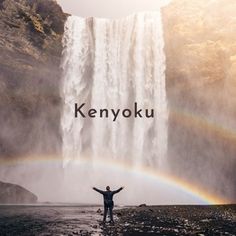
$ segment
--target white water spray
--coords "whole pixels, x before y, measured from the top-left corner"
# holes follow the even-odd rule
[[[167,120],[168,116],[166,96],[165,75],[165,60],[161,13],[157,12],[139,13],[119,20],[97,19],[92,18],[84,19],[77,17],[69,17],[66,23],[63,43],[64,47],[62,65],[64,74],[62,90],[62,96],[64,100],[64,107],[61,121],[63,144],[63,154],[64,162],[63,181],[58,183],[59,196],[63,202],[93,203],[99,203],[100,199],[91,187],[95,186],[104,189],[105,185],[110,185],[112,189],[125,185],[127,191],[122,191],[114,202],[121,204],[139,204],[144,202],[148,204],[168,204],[199,203],[199,199],[187,194],[185,190],[170,184],[157,177],[153,178],[144,172],[145,166],[149,166],[158,173],[165,171],[166,166],[167,138]],[[136,117],[125,118],[120,115],[114,123],[112,116],[102,118],[98,116],[94,118],[79,116],[75,118],[75,103],[81,104],[86,103],[84,110],[91,108],[100,109],[127,109],[133,110],[134,103],[138,104],[139,109],[154,109],[155,113],[154,118]]]
[[[157,168],[163,168],[167,149],[167,119],[168,115],[167,108],[165,78],[165,60],[161,13],[157,12],[138,13],[119,20],[100,19],[88,18],[87,19],[71,16],[67,19],[63,43],[64,48],[63,55],[63,88],[62,92],[65,103],[61,122],[62,128],[64,164],[73,163],[73,159],[78,161],[81,157],[91,157],[91,164],[94,158],[110,158],[128,162],[135,166],[144,165],[150,165]],[[92,118],[74,117],[74,103],[86,103],[85,109],[93,108],[98,109],[104,108],[111,109],[132,109],[135,101],[141,109],[155,109],[155,118],[129,118],[119,117],[115,123],[111,118]]]

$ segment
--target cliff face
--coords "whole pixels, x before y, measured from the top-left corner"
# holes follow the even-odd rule
[[[163,10],[163,18],[165,31],[165,35],[167,63],[167,88],[170,113],[169,120],[169,162],[171,166],[171,172],[188,179],[196,184],[205,185],[206,189],[220,195],[221,194],[235,201],[236,193],[236,185],[234,174],[236,163],[236,124],[235,120],[236,114],[236,82],[235,78],[236,68],[235,58],[236,50],[236,20],[235,16],[236,8],[236,2],[233,0],[213,0],[209,1],[201,0],[197,1],[191,0],[175,0]]]
[[[24,188],[18,185],[11,184],[2,182],[0,182],[0,204],[32,204],[37,203],[37,196],[32,193]]]
[[[236,47],[235,41],[236,37],[235,31],[236,27],[236,20],[235,16],[236,2],[232,0],[218,0],[206,1],[202,0],[196,1],[190,0],[173,0],[171,4],[164,9],[165,36],[167,44],[166,48],[167,52],[168,66],[168,81],[170,86],[174,87],[188,84],[190,86],[201,86],[221,80],[228,83],[235,88],[236,81],[233,75],[235,71],[236,67],[235,63]]]
[[[45,153],[59,152],[60,133],[59,132],[60,106],[59,85],[61,76],[59,67],[62,48],[61,41],[64,29],[64,23],[66,16],[56,2],[49,0],[0,0],[0,52],[0,90],[1,94],[0,107],[0,123],[5,125],[1,127],[0,136],[0,156],[15,156]]]

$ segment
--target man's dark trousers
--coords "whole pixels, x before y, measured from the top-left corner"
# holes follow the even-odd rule
[[[103,221],[105,222],[106,221],[107,213],[109,210],[110,221],[114,222],[113,221],[113,204],[114,206],[113,202],[108,204],[104,203],[104,214]]]

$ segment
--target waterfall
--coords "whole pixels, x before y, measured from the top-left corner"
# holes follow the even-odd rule
[[[96,158],[104,157],[110,159],[116,159],[136,165],[147,165],[159,168],[164,166],[167,149],[167,120],[168,116],[165,79],[165,58],[161,11],[134,14],[126,18],[115,20],[107,19],[83,18],[71,16],[67,19],[63,41],[63,58],[62,62],[63,76],[62,95],[64,99],[64,105],[61,123],[62,131],[64,164],[70,163],[83,157],[91,158],[91,162]],[[85,103],[84,111],[91,108],[100,109],[133,109],[135,102],[140,109],[154,109],[155,114],[154,118],[119,117],[114,123],[111,116],[107,117],[85,118],[81,116],[74,118],[75,103],[81,104]]]

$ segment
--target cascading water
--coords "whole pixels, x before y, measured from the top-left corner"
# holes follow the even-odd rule
[[[63,42],[64,47],[62,64],[63,72],[63,78],[62,95],[64,99],[64,108],[61,123],[62,129],[64,166],[62,190],[64,192],[63,201],[90,203],[98,203],[97,195],[91,189],[92,185],[103,189],[107,184],[114,188],[125,185],[127,190],[120,193],[116,202],[122,204],[138,204],[144,202],[150,204],[164,204],[203,203],[198,199],[173,185],[161,177],[162,172],[168,171],[168,163],[166,163],[167,141],[167,124],[168,114],[166,92],[164,43],[161,14],[161,10],[154,12],[138,13],[122,19],[116,20],[88,18],[86,19],[72,16],[67,19]],[[111,110],[115,111],[128,109],[132,111],[132,115],[128,119],[121,115],[114,121]],[[75,116],[75,104],[86,104],[82,108],[86,118],[81,115]],[[142,117],[135,117],[134,104],[143,110]],[[144,116],[146,108],[149,113],[154,108],[154,118]],[[97,113],[92,112],[94,118],[87,116],[90,108],[96,109]],[[100,109],[106,109],[109,113],[101,118]],[[155,178],[150,177],[149,171],[155,174]]]
[[[71,16],[67,19],[63,43],[64,48],[62,65],[64,73],[63,88],[64,110],[61,122],[62,128],[64,164],[85,156],[91,158],[91,163],[94,158],[105,157],[111,159],[117,159],[137,165],[149,165],[161,167],[165,159],[167,147],[167,108],[165,78],[165,60],[161,13],[157,12],[140,13],[118,20],[86,18],[88,19]],[[138,117],[120,117],[114,122],[111,117],[105,118],[94,118],[74,117],[75,103],[86,103],[84,110],[91,108],[100,109],[133,109],[134,103],[138,105],[139,109],[154,109],[154,118]]]
[[[167,120],[168,116],[165,80],[165,60],[161,13],[160,11],[135,14],[119,20],[87,18],[87,19],[71,16],[67,19],[63,42],[64,47],[62,64],[63,76],[62,95],[64,99],[64,108],[61,121],[63,144],[64,178],[64,192],[69,194],[64,200],[72,201],[72,195],[76,201],[95,202],[89,191],[90,201],[87,193],[92,185],[103,187],[107,184],[114,187],[125,184],[129,189],[129,193],[122,201],[122,193],[119,199],[126,204],[142,201],[153,203],[167,201],[165,185],[161,185],[156,189],[157,195],[147,198],[143,191],[150,191],[150,181],[141,179],[134,172],[139,168],[147,166],[151,167],[157,171],[162,171],[166,168],[167,136]],[[126,109],[131,110],[132,114],[128,119],[121,115],[114,121],[111,110],[121,110],[120,115]],[[75,105],[85,104],[82,108],[86,118],[80,114],[75,118]],[[135,103],[138,110],[142,109],[142,117],[135,117]],[[89,109],[96,109],[97,113],[93,113],[94,119],[88,116]],[[107,109],[108,113],[100,117],[101,109]],[[155,117],[146,117],[146,110],[148,115],[152,114],[153,109]],[[144,186],[137,192],[142,181]],[[167,196],[174,196],[168,190]],[[121,162],[123,167],[119,167]]]

